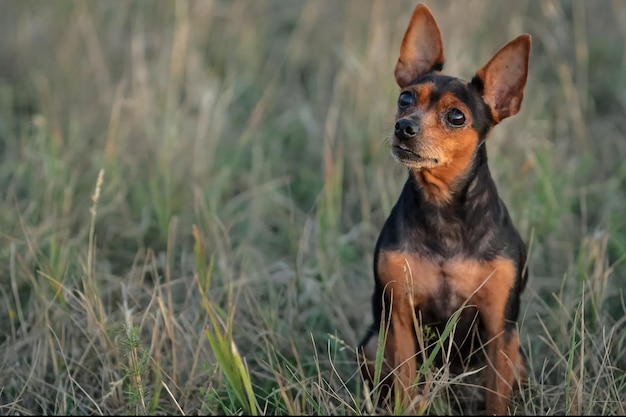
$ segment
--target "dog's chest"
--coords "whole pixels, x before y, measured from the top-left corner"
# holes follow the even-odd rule
[[[419,309],[427,309],[434,315],[441,319],[449,317],[466,302],[468,306],[473,304],[479,300],[491,297],[507,297],[514,284],[515,276],[515,268],[511,260],[502,258],[486,261],[458,257],[436,262],[418,254],[398,251],[380,251],[377,266],[378,275],[387,295],[393,294],[394,302],[409,303]]]

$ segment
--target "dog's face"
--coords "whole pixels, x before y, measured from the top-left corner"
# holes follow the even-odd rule
[[[438,26],[429,9],[423,5],[417,5],[403,39],[395,73],[396,80],[401,89],[397,105],[396,121],[390,142],[393,158],[413,170],[419,172],[427,170],[435,177],[448,184],[461,174],[470,163],[477,147],[485,140],[491,128],[505,118],[516,114],[520,108],[526,82],[531,36],[523,34],[500,49],[489,62],[478,71],[470,83],[441,73],[445,61],[441,36]]]
[[[479,91],[474,85],[459,79],[432,72],[422,76],[401,90],[398,98],[396,120],[391,141],[392,154],[396,160],[408,167],[416,170],[450,166],[451,164],[467,166],[478,144],[483,141],[493,123],[489,109],[485,104]]]

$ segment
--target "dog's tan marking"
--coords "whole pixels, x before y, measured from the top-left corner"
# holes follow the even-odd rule
[[[440,308],[451,313],[465,305],[476,305],[487,336],[487,352],[490,363],[487,369],[487,397],[488,411],[498,414],[505,413],[515,379],[515,371],[520,365],[518,336],[516,331],[508,334],[504,333],[504,318],[506,302],[514,285],[516,270],[511,260],[503,259],[481,262],[473,259],[455,258],[439,264],[416,254],[396,251],[385,251],[380,253],[378,261],[378,273],[391,306],[391,324],[385,347],[385,356],[390,362],[390,367],[396,370],[396,385],[402,393],[406,406],[415,393],[411,386],[415,380],[417,367],[416,358],[417,351],[414,334],[414,311],[434,300]],[[449,305],[441,306],[441,299],[448,300]]]

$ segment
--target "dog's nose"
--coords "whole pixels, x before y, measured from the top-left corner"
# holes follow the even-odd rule
[[[416,136],[419,130],[418,125],[414,122],[408,119],[401,119],[396,122],[394,128],[394,132],[396,136],[399,140],[407,140],[412,138]]]

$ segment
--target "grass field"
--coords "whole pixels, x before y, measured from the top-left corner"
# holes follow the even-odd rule
[[[392,128],[398,89],[392,76],[401,39],[416,1],[231,1],[166,2],[2,1],[0,9],[0,415],[61,414],[376,414],[356,372],[354,349],[371,321],[372,259],[375,239],[405,180],[406,171],[392,159],[385,139]],[[514,221],[530,248],[530,281],[523,298],[519,329],[532,376],[529,387],[514,398],[513,414],[626,414],[626,34],[626,3],[618,1],[471,1],[464,2],[428,1],[443,31],[448,73],[468,79],[506,42],[524,31],[533,36],[529,79],[521,112],[496,128],[488,142],[491,170]],[[451,378],[435,368],[423,377],[432,390],[419,409],[426,414],[444,414],[452,409]]]

